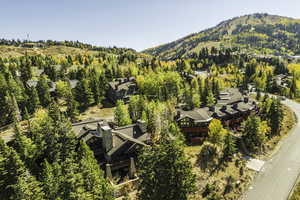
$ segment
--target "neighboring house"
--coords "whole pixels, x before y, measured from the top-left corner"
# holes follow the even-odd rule
[[[48,81],[49,89],[49,91],[52,97],[56,96],[57,92],[56,94],[56,82]],[[35,87],[37,86],[38,80],[29,80],[25,83],[27,83],[27,86],[32,87],[36,88]],[[74,89],[77,85],[79,81],[75,79],[76,80],[68,80],[69,84],[71,89]]]
[[[135,167],[135,163],[134,161],[137,156],[139,150],[142,146],[146,146],[150,140],[150,136],[146,130],[146,123],[140,120],[135,124],[130,125],[122,127],[112,128],[107,122],[100,120],[92,120],[94,121],[82,122],[73,124],[73,129],[78,138],[86,142],[94,153],[95,157],[98,161],[102,168],[105,169],[107,177],[111,179],[115,175],[117,174],[122,177],[129,175],[130,178],[134,178],[136,172]]]
[[[131,95],[133,95],[137,94],[137,85],[135,80],[134,77],[131,77],[127,78],[119,78],[114,81],[110,82],[109,83],[109,87],[106,93],[107,98],[113,103],[115,103],[119,100],[123,100],[126,104],[128,102]]]
[[[192,81],[195,77],[196,79],[196,76],[192,74],[186,72],[182,72],[180,73],[182,77],[188,81]]]
[[[292,79],[294,77],[287,75],[282,74],[275,76],[275,78],[274,78],[278,87],[281,88],[288,88],[289,84],[289,83]]]
[[[210,107],[196,108],[192,110],[177,109],[176,121],[189,142],[198,142],[204,139],[207,135],[208,131],[208,127],[211,120],[215,118],[221,120],[225,127],[234,128],[238,127],[243,120],[247,118],[247,116],[252,112],[256,112],[257,108],[256,102],[248,97],[241,94],[238,89],[230,88],[220,93],[216,106]]]

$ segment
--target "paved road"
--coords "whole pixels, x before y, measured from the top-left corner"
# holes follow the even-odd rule
[[[288,137],[281,141],[280,149],[278,151],[270,160],[266,162],[261,172],[257,176],[242,199],[247,200],[286,200],[297,179],[298,175],[300,172],[300,108],[300,104],[297,103],[290,100],[283,101],[283,103],[291,108],[296,114],[299,121],[291,132]]]

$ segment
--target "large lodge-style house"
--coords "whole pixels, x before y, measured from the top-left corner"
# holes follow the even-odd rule
[[[102,168],[106,173],[107,178],[111,180],[114,176],[123,177],[128,177],[132,179],[136,177],[136,169],[135,162],[138,152],[140,148],[149,144],[150,140],[150,136],[147,132],[146,127],[146,123],[140,120],[138,120],[136,124],[120,127],[115,127],[105,121],[101,120],[91,120],[89,121],[84,121],[79,123],[73,124],[73,129],[78,139],[82,140],[88,144],[91,149],[94,153],[95,157]]]
[[[177,109],[177,114],[175,118],[176,121],[189,142],[192,143],[198,143],[202,141],[207,136],[208,132],[208,127],[211,120],[215,118],[221,120],[224,126],[230,128],[234,129],[238,127],[242,121],[246,119],[250,114],[257,111],[256,101],[243,94],[236,88],[229,88],[220,93],[215,106],[211,107],[196,108],[192,110]]]

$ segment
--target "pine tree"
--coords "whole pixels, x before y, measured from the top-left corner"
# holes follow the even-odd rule
[[[101,86],[99,79],[100,76],[98,74],[94,69],[91,73],[90,80],[90,87],[93,94],[94,99],[95,103],[99,104],[100,103],[101,103],[103,96]]]
[[[15,148],[19,155],[21,160],[24,162],[28,169],[33,169],[37,166],[34,165],[36,164],[35,161],[37,153],[37,148],[36,146],[29,137],[25,136],[23,132],[22,132],[17,124],[15,124]]]
[[[79,112],[77,108],[78,103],[75,101],[73,97],[71,97],[67,103],[67,116],[70,117],[71,121],[76,121],[79,114]]]
[[[271,128],[272,135],[276,135],[280,134],[281,126],[282,126],[283,114],[283,110],[282,105],[279,99],[272,99],[272,103],[270,107],[270,109],[268,115],[269,121],[269,125]]]
[[[187,109],[191,110],[192,109],[194,108],[193,101],[193,96],[192,91],[189,85],[186,85],[184,91],[184,102],[186,105]]]
[[[83,182],[82,174],[78,172],[78,163],[75,162],[74,158],[70,157],[69,157],[62,163],[61,168],[62,170],[63,178],[60,184],[61,198],[61,199],[68,200],[84,199],[88,200],[92,200],[92,199],[91,195],[85,192]]]
[[[27,172],[26,172],[20,176],[17,177],[17,181],[15,185],[12,186],[12,187],[14,191],[13,196],[12,194],[11,199],[18,200],[32,199],[39,200],[43,200],[45,199],[44,194],[42,190],[41,185],[34,177]]]
[[[46,197],[50,200],[54,200],[59,199],[60,195],[60,187],[63,177],[61,173],[61,169],[59,164],[56,162],[51,165],[45,160],[42,166],[43,167],[41,175],[42,187]]]
[[[269,133],[270,129],[268,126],[266,121],[260,121],[262,120],[258,117],[254,116],[250,116],[244,123],[243,138],[244,141],[249,150],[253,152],[261,152],[264,144],[266,142],[267,138],[267,134]]]
[[[290,88],[290,98],[298,97],[297,96],[297,80],[295,74],[293,74],[293,77],[292,82]]]
[[[52,101],[48,107],[48,114],[51,119],[52,117],[53,122],[55,123],[61,120],[61,114],[59,106],[53,99]]]
[[[2,161],[0,165],[4,173],[0,175],[2,181],[0,187],[2,189],[4,189],[0,191],[0,197],[4,199],[14,199],[18,200],[29,199],[35,199],[40,200],[44,199],[44,195],[41,189],[40,184],[31,174],[19,157],[16,151],[6,145],[2,139],[0,139],[0,157]]]
[[[144,104],[143,100],[141,96],[135,95],[137,96],[131,96],[130,99],[128,106],[129,113],[132,120],[132,121],[136,122],[139,119],[141,119],[142,115],[143,108]]]
[[[93,103],[94,101],[93,93],[92,92],[90,88],[89,81],[85,79],[81,80],[81,82],[80,80],[75,89],[75,97],[76,101],[80,103],[81,106],[86,107]]]
[[[192,97],[193,107],[199,108],[201,106],[200,95],[195,91],[192,92]]]
[[[206,99],[206,105],[209,107],[215,105],[215,98],[212,92],[213,91],[209,91],[207,96]]]
[[[95,200],[111,200],[113,199],[113,195],[112,188],[105,178],[104,179],[104,174],[102,170],[100,169],[99,165],[95,159],[93,153],[85,143],[81,142],[80,143],[78,150],[78,159],[77,163],[79,163],[79,165],[78,172],[82,174],[83,181],[83,185],[85,189],[85,191],[91,195],[92,199]]]
[[[38,93],[36,89],[36,88],[33,87],[28,89],[27,88],[28,92],[27,92],[29,99],[28,97],[28,102],[27,107],[30,114],[31,112],[31,114],[35,112],[38,107],[40,106],[40,102]]]
[[[234,136],[230,133],[229,133],[227,134],[226,135],[224,140],[224,144],[223,157],[225,160],[231,160],[233,157],[234,153],[236,153],[236,145]]]
[[[143,151],[139,156],[139,174],[141,182],[140,181],[138,198],[144,200],[154,200],[158,199],[171,200],[187,200],[189,195],[195,191],[195,176],[192,171],[192,167],[190,161],[186,157],[181,143],[175,140],[173,140],[167,137],[168,134],[164,134],[159,143],[152,146],[144,147]]]
[[[117,125],[119,126],[123,126],[131,124],[131,121],[128,110],[123,101],[122,100],[118,100],[116,106],[114,113],[114,119]]]
[[[32,72],[31,63],[29,59],[28,59],[26,55],[25,60],[23,57],[21,60],[20,70],[21,74],[21,79],[24,83],[25,82],[31,79],[32,77]]]
[[[38,94],[40,102],[43,107],[47,107],[50,103],[51,102],[51,98],[49,90],[50,89],[48,83],[48,82],[45,76],[42,76],[39,80],[36,87],[37,89]]]

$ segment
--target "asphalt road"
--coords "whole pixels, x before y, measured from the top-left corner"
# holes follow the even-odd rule
[[[289,194],[293,187],[295,183],[300,172],[300,122],[298,121],[294,128],[287,137],[280,142],[280,148],[271,159],[266,162],[262,170],[256,177],[243,198],[243,200],[284,200],[288,199]],[[281,102],[290,107],[295,113],[299,121],[300,119],[300,104],[297,103],[290,100],[286,100]]]

